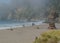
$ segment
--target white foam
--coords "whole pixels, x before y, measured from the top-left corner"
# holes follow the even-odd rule
[[[42,21],[38,22],[31,22],[23,23],[19,24],[21,23],[15,24],[5,24],[0,27],[0,30],[4,29],[8,29],[20,27],[23,27],[23,25],[26,26],[32,26],[32,23],[36,24],[34,25],[38,25],[42,24]]]

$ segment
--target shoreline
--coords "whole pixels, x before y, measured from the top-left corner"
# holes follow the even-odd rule
[[[27,27],[32,26],[32,23],[34,23],[34,25],[40,25],[44,23],[41,22],[32,22],[28,23],[25,23],[21,25],[17,24],[13,25],[9,24],[3,26],[3,24],[1,28],[0,26],[0,30],[6,29],[10,29],[13,28],[11,29],[16,28],[23,27]]]
[[[40,25],[29,26],[27,27],[22,27],[14,28],[13,31],[5,29],[6,30],[0,30],[0,43],[34,43],[32,42],[36,39],[35,38],[40,36],[40,34],[46,31],[48,31],[48,24],[44,23]],[[56,24],[57,27],[60,28],[60,24]],[[39,29],[36,28],[39,27]],[[59,30],[60,30],[60,29],[59,28]]]
[[[29,24],[25,25],[18,25],[7,27],[0,27],[0,30],[11,29],[19,28],[28,27],[32,27],[32,26],[32,24],[29,25]],[[40,23],[42,24],[37,24],[33,25],[34,26],[45,25],[45,24],[50,25],[47,23]],[[56,26],[58,24],[59,27],[59,24],[60,23],[56,23]]]

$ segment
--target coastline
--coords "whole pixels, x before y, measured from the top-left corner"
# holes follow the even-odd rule
[[[14,28],[13,31],[7,29],[3,30],[0,30],[0,43],[33,43],[33,41],[34,41],[36,36],[38,36],[43,32],[48,30],[43,28],[48,28],[47,27],[47,24],[43,24],[41,25],[37,25],[33,26],[23,27]],[[38,26],[40,29],[37,29]],[[43,26],[44,26],[45,27],[43,27]]]
[[[0,43],[33,43],[33,41],[34,41],[36,37],[40,36],[41,32],[42,34],[43,32],[48,30],[48,24],[44,23],[40,25],[29,26],[27,27],[18,27],[13,29],[13,31],[5,29],[6,30],[0,30]],[[57,27],[60,28],[60,24],[56,24]],[[39,29],[36,28],[39,27]]]
[[[35,24],[33,25],[41,25],[42,23],[42,21],[38,21],[40,22],[31,22],[21,23],[15,23],[11,24],[13,23],[9,24],[1,24],[0,26],[0,30],[9,29],[13,28],[11,29],[15,28],[22,27],[27,27],[32,26],[33,23]]]

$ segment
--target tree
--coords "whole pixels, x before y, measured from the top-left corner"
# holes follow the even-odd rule
[[[55,22],[55,20],[58,16],[57,12],[56,14],[56,9],[53,8],[53,10],[52,8],[48,17],[49,23],[49,27],[47,28],[52,29],[56,29]]]

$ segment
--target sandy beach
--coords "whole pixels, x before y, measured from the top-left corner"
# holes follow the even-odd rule
[[[0,30],[0,43],[33,43],[34,40],[36,36],[38,36],[45,31],[49,30],[46,28],[48,28],[48,24],[42,23],[44,24],[42,24],[38,26],[34,26],[26,27],[22,27],[13,29],[13,31],[9,30]],[[56,27],[59,28],[60,28],[60,24],[56,24]],[[39,27],[39,29],[36,28]]]

